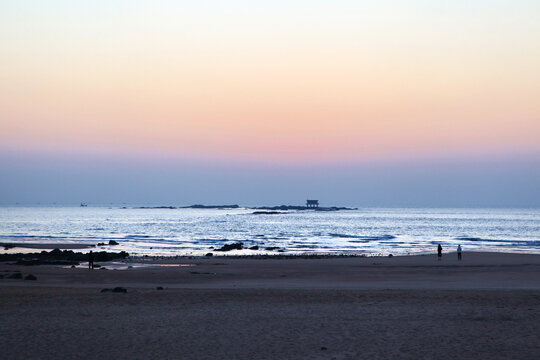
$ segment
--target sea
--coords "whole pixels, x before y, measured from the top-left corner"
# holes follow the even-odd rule
[[[135,256],[191,256],[204,255],[210,252],[216,255],[306,255],[313,254],[328,255],[391,255],[427,254],[436,252],[437,244],[441,244],[444,252],[452,252],[460,244],[464,251],[478,251],[524,253],[540,253],[540,209],[386,208],[360,208],[356,210],[330,211],[285,211],[278,214],[254,214],[254,209],[246,208],[226,209],[160,208],[146,208],[115,206],[66,207],[62,206],[35,207],[0,207],[0,243],[91,244],[105,243],[97,248],[109,251],[126,251]],[[242,243],[243,249],[225,252],[215,251],[225,244]],[[119,245],[107,245],[110,240],[116,241]]]

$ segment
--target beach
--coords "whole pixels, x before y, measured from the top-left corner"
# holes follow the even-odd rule
[[[537,338],[540,328],[540,255],[489,253],[464,253],[463,261],[458,262],[455,253],[449,253],[439,262],[435,255],[392,257],[249,258],[229,257],[158,259],[133,259],[127,270],[105,270],[48,266],[19,266],[2,263],[0,267],[1,330],[0,343],[5,359],[38,358],[80,358],[247,359],[385,359],[389,358],[536,359],[540,351]],[[37,276],[37,280],[7,279],[6,275],[16,271]],[[115,287],[124,287],[127,293],[101,292]],[[111,269],[119,265],[102,263]]]

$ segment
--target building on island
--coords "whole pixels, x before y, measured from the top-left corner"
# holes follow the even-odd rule
[[[318,208],[319,204],[319,201],[317,200],[307,200],[306,203],[306,207],[309,208]]]

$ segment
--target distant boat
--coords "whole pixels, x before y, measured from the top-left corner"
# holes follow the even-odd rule
[[[80,207],[87,207],[87,204],[83,203],[82,204],[81,202]]]

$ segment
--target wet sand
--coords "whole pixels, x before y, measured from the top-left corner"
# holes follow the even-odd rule
[[[214,258],[181,259],[156,261],[194,266],[153,266],[123,270],[95,270],[63,268],[50,266],[27,267],[0,264],[0,276],[18,271],[37,275],[37,281],[0,278],[0,349],[8,349],[3,359],[39,358],[43,359],[70,358],[107,359],[111,358],[214,359],[381,359],[395,358],[416,359],[510,359],[537,359],[540,355],[537,335],[540,331],[540,255],[465,253],[462,262],[458,262],[454,254],[446,254],[440,262],[433,256],[375,258],[272,259]],[[123,285],[128,293],[101,293],[100,289]]]

